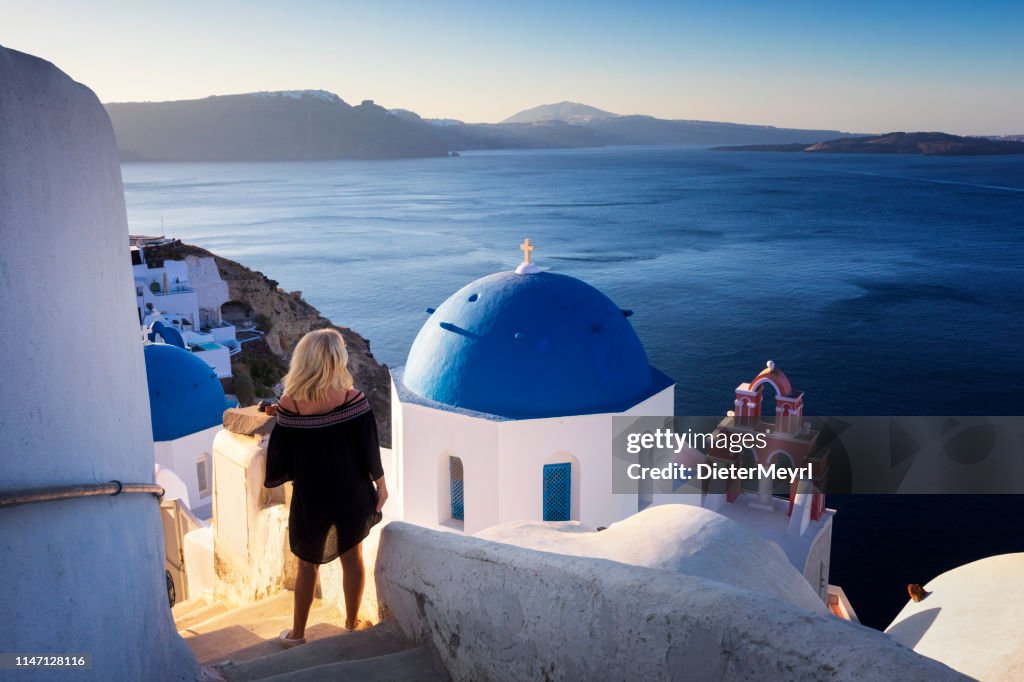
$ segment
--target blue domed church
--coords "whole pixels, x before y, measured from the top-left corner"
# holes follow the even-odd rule
[[[196,355],[174,344],[146,342],[144,350],[156,463],[159,469],[170,470],[180,478],[188,493],[182,500],[199,518],[208,518],[212,512],[212,463],[213,441],[222,424],[223,413],[228,406],[224,392],[215,370]]]
[[[600,291],[579,279],[539,269],[530,257],[533,247],[527,239],[522,246],[525,260],[513,271],[500,272],[472,281],[433,310],[412,344],[406,364],[392,371],[392,423],[399,518],[430,527],[443,527],[472,533],[495,524],[515,520],[581,521],[594,526],[606,525],[637,512],[637,498],[612,494],[612,418],[619,415],[658,416],[674,414],[674,381],[650,365],[645,349],[628,319],[633,312],[619,307]]]

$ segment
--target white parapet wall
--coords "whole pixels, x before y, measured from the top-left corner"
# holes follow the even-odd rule
[[[813,613],[771,597],[666,570],[627,565],[603,559],[558,555],[394,522],[382,529],[375,570],[377,595],[383,612],[414,642],[432,644],[454,680],[793,680],[920,681],[967,680],[962,675],[895,642],[882,633],[831,616]]]
[[[222,429],[217,432],[213,445],[214,473],[214,496],[213,507],[215,594],[218,598],[233,604],[243,604],[267,597],[289,586],[285,552],[287,539],[287,508],[283,506],[285,491],[283,487],[271,490],[263,487],[266,453],[266,436],[242,435]]]

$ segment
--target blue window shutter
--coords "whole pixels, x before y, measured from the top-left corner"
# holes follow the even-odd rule
[[[571,463],[559,463],[543,465],[543,521],[568,521],[571,517]]]
[[[463,467],[461,459],[457,457],[449,457],[450,489],[450,502],[451,518],[460,521],[464,520],[464,486]]]

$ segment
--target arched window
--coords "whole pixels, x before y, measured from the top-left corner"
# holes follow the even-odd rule
[[[571,517],[571,493],[572,465],[568,462],[545,464],[543,468],[543,521],[568,521]]]
[[[458,457],[449,456],[450,501],[450,510],[451,518],[460,521],[464,521],[464,475],[462,459]]]
[[[761,417],[762,421],[772,423],[776,422],[776,404],[777,392],[773,383],[766,380],[760,385],[761,405]]]

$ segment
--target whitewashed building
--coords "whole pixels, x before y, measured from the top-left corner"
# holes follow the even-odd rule
[[[570,276],[541,271],[531,260],[529,239],[522,246],[526,257],[516,270],[489,275],[466,285],[434,310],[414,340],[406,364],[392,371],[393,476],[397,493],[389,505],[394,516],[420,525],[474,534],[498,524],[527,521],[577,521],[589,528],[608,526],[653,505],[680,503],[705,507],[730,518],[780,547],[824,603],[843,600],[841,589],[828,585],[833,511],[825,508],[824,485],[787,488],[788,500],[773,496],[771,488],[743,493],[738,483],[696,491],[654,492],[638,486],[634,493],[613,493],[613,417],[674,415],[674,381],[651,366],[625,311],[592,286]],[[787,378],[772,364],[752,382],[737,389],[754,402],[738,429],[771,432],[765,453],[747,453],[767,463],[772,456],[801,464],[813,460],[817,431],[808,430],[802,419],[803,393],[792,389]],[[779,423],[760,421],[762,389],[775,386]],[[828,460],[814,461],[815,471],[824,478]],[[735,419],[731,411],[718,430],[730,430]]]
[[[471,282],[433,310],[412,345],[406,365],[392,371],[392,417],[397,517],[422,525],[473,533],[496,524],[515,520],[582,521],[593,526],[607,525],[638,512],[638,497],[612,494],[612,418],[617,415],[671,415],[674,407],[674,381],[650,365],[643,346],[627,318],[632,311],[621,309],[599,290],[573,277],[540,270],[530,259],[532,248],[527,239],[522,247],[526,258],[515,271],[501,272]]]
[[[212,513],[213,471],[213,444],[216,434],[221,430],[223,414],[228,405],[224,391],[214,370],[193,353],[169,343],[146,343],[144,350],[156,465],[172,470],[184,483],[188,494],[183,500],[197,517],[208,520]]]
[[[137,314],[140,323],[165,342],[190,350],[214,369],[219,378],[232,377],[230,357],[239,347],[235,326],[224,321],[221,314],[222,306],[230,300],[227,284],[221,279],[213,258],[190,256],[182,260],[169,260],[147,257],[146,248],[165,244],[174,241],[161,237],[130,236],[130,246]]]

